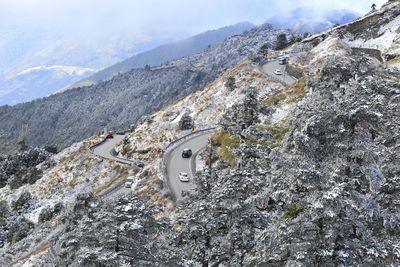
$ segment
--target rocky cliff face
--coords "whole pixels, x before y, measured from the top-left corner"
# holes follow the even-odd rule
[[[56,164],[43,171],[43,176],[32,185],[25,185],[12,192],[8,186],[0,189],[2,215],[0,223],[7,222],[0,234],[9,238],[2,244],[0,261],[3,265],[82,266],[354,266],[400,266],[399,190],[400,168],[400,123],[400,71],[385,60],[381,62],[371,54],[355,53],[349,43],[339,38],[330,37],[313,44],[308,41],[294,45],[293,49],[300,52],[293,55],[291,61],[304,75],[291,86],[282,85],[261,72],[257,66],[248,61],[242,62],[201,91],[192,94],[144,119],[115,150],[121,155],[141,160],[144,168],[134,169],[94,157],[86,149],[98,138],[91,138],[51,158]],[[188,114],[196,128],[218,125],[206,150],[201,154],[195,179],[198,190],[179,203],[174,203],[160,179],[162,171],[160,164],[165,144],[189,131],[179,129],[179,121]],[[107,188],[129,176],[135,177],[135,186],[125,194],[103,197],[101,193]]]

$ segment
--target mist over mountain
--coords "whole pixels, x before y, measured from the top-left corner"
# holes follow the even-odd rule
[[[86,79],[77,83],[72,87],[91,84],[99,81],[106,80],[119,73],[124,73],[134,68],[140,68],[146,66],[144,65],[156,66],[174,59],[178,59],[201,51],[209,47],[222,42],[226,38],[241,33],[254,27],[254,25],[248,22],[242,22],[234,25],[225,27],[215,30],[211,30],[177,42],[166,44],[150,50],[140,53],[114,65],[104,69],[98,72]]]
[[[270,23],[276,27],[281,28],[285,28],[290,29],[296,32],[303,33],[317,33],[328,29],[333,26],[337,24],[341,25],[349,22],[359,17],[361,15],[353,11],[342,9],[327,9],[323,10],[314,8],[306,7],[301,7],[285,12],[279,13],[271,17],[267,21],[267,23]]]
[[[152,50],[150,49],[158,45],[175,39],[171,38],[161,38],[151,41],[147,41],[145,36],[109,36],[93,40],[92,37],[79,39],[57,39],[57,36],[40,34],[34,31],[30,33],[6,30],[0,32],[4,37],[0,44],[1,55],[4,59],[0,66],[0,105],[21,103],[52,94],[90,76],[92,76],[77,86],[107,79],[120,72],[126,72],[133,68],[142,67],[147,64],[152,65],[158,65],[164,62],[193,54],[201,51],[210,46],[220,43],[226,38],[252,28],[254,24],[244,22],[238,24],[206,32],[181,41],[160,46]],[[117,62],[121,62],[97,73],[97,71],[109,66]],[[134,54],[139,54],[126,60],[125,59]]]
[[[173,41],[186,35],[177,33],[173,36],[161,36],[153,38],[149,36],[132,34],[121,35],[117,33],[113,35],[105,34],[100,34],[88,36],[83,36],[79,34],[63,34],[52,31],[46,31],[35,29],[23,29],[11,26],[1,26],[0,33],[0,105],[21,103],[46,96],[88,76],[99,70],[122,60],[132,55],[152,48],[163,43]]]

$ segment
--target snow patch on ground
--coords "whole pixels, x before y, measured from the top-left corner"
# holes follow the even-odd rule
[[[203,160],[201,155],[202,153],[202,151],[201,151],[196,155],[195,162],[196,170],[194,171],[203,171],[205,168],[205,164],[204,160]]]
[[[322,62],[326,57],[334,55],[338,56],[345,57],[351,54],[351,49],[349,45],[342,41],[338,38],[329,37],[314,48],[311,51],[314,57],[312,61],[310,62],[310,66],[312,66],[317,63]]]
[[[38,66],[29,68],[22,71],[16,74],[15,77],[16,77],[28,74],[33,72],[44,71],[50,71],[63,73],[67,75],[74,76],[81,76],[92,73],[95,73],[96,71],[95,69],[87,68],[72,66],[54,65],[50,65],[52,66]]]
[[[272,115],[271,122],[271,124],[284,120],[289,114],[292,110],[293,110],[294,106],[293,104],[285,104],[276,109],[275,111]]]

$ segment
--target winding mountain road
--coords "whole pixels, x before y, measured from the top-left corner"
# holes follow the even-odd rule
[[[112,152],[116,145],[120,143],[125,137],[125,135],[114,135],[114,138],[107,139],[103,142],[91,148],[92,153],[97,156],[114,161],[125,164],[134,165],[134,161],[127,159],[119,157],[113,156]],[[121,180],[110,188],[106,190],[99,195],[101,198],[112,197],[121,194],[128,193],[131,189],[124,187],[125,180]]]
[[[126,159],[119,157],[114,156],[111,151],[115,148],[115,146],[121,142],[125,137],[125,135],[114,135],[114,137],[109,139],[107,139],[102,143],[99,145],[95,146],[92,150],[93,154],[94,154],[103,158],[109,159],[115,161],[126,164],[134,164],[134,161],[127,159]]]
[[[200,152],[207,146],[209,139],[213,131],[206,131],[199,135],[194,135],[188,139],[184,140],[178,145],[168,152],[166,165],[167,171],[167,175],[166,179],[171,191],[175,196],[178,201],[183,198],[182,193],[183,191],[190,192],[195,189],[194,177],[196,170],[196,166],[195,162],[197,154]],[[188,148],[192,149],[193,155],[189,158],[182,158],[182,152],[184,148]],[[188,173],[189,178],[189,182],[181,182],[178,177],[180,172],[184,172]]]
[[[291,85],[297,81],[297,79],[291,76],[290,75],[290,74],[286,72],[286,65],[281,65],[279,64],[279,60],[273,60],[275,61],[270,61],[265,64],[261,67],[261,70],[266,74],[289,85]],[[282,75],[277,75],[273,72],[278,69],[282,71]]]

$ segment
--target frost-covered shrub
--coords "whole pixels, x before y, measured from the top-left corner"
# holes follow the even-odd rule
[[[11,189],[16,189],[20,187],[25,184],[33,184],[39,179],[42,177],[42,171],[37,169],[38,168],[33,167],[25,174],[20,174],[15,177],[13,178],[15,179],[10,180],[9,184]]]
[[[29,203],[32,198],[31,199],[31,194],[29,192],[25,192],[20,195],[20,196],[16,201],[12,203],[12,209],[15,210],[20,209],[29,205]]]
[[[42,222],[48,221],[52,219],[54,216],[55,215],[59,213],[62,209],[62,205],[60,202],[53,207],[48,207],[42,210],[39,216],[39,221]]]
[[[0,225],[4,224],[2,223],[7,216],[8,216],[9,212],[9,207],[7,203],[7,201],[3,200],[1,201],[0,202]]]
[[[234,77],[232,76],[230,76],[227,80],[225,84],[225,88],[226,87],[231,91],[235,90],[236,88],[236,81]]]
[[[42,177],[43,173],[43,172],[35,167],[33,167],[25,174],[19,174],[9,181],[9,185],[11,189],[16,189],[24,185],[25,184],[33,184]]]
[[[184,114],[180,120],[179,123],[179,129],[182,130],[188,130],[193,128],[194,127],[194,123],[191,116],[188,114]]]
[[[34,225],[32,222],[24,218],[23,218],[11,225],[7,237],[7,238],[10,243],[14,243],[19,241],[23,239],[28,236],[29,232],[33,229]]]
[[[52,154],[43,149],[36,148],[32,148],[32,149],[11,155],[5,156],[0,156],[0,188],[8,184],[10,185],[11,189],[15,189],[27,183],[32,184],[41,178],[42,174],[41,170],[34,168],[39,164],[45,162],[44,167],[48,167],[50,162],[49,159]]]
[[[300,214],[303,210],[303,207],[298,203],[293,203],[289,205],[285,211],[283,217],[287,219],[293,219],[300,215]]]

